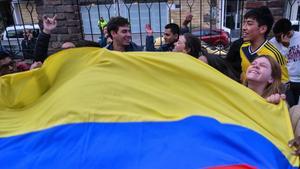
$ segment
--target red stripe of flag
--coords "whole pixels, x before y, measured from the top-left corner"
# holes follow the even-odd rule
[[[239,165],[221,166],[211,167],[205,168],[208,169],[256,169],[258,168],[248,165],[241,164]]]

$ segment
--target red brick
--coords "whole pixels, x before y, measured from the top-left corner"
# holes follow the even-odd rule
[[[257,1],[255,2],[247,2],[245,6],[246,9],[250,9],[257,8],[263,6],[267,5],[266,4],[266,2],[264,1]]]
[[[267,4],[268,7],[271,8],[276,7],[274,8],[278,7],[277,8],[281,7],[282,8],[284,6],[282,1],[280,0],[276,0],[272,1],[268,1]]]

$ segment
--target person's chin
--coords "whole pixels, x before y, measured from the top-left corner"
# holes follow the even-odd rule
[[[251,74],[247,76],[246,74],[247,81],[248,80],[249,81],[258,82],[262,82],[263,81],[261,76],[259,75],[255,75]]]
[[[248,36],[244,36],[243,39],[243,41],[250,41],[250,38]]]
[[[165,39],[164,44],[170,44],[170,41],[166,40]]]
[[[125,45],[129,45],[131,41],[132,40],[124,40],[123,43]]]
[[[257,78],[256,75],[255,75],[251,73],[247,73],[246,76],[247,79],[250,80],[255,80]]]
[[[125,46],[129,46],[130,44],[130,42],[124,42],[123,45]]]

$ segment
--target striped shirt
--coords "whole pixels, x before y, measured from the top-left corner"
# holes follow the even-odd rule
[[[240,50],[241,61],[242,73],[242,80],[245,80],[245,76],[247,69],[250,65],[253,60],[258,56],[263,55],[268,55],[272,57],[279,63],[281,68],[282,76],[281,80],[283,83],[288,82],[289,78],[288,77],[287,62],[286,57],[283,56],[278,49],[269,42],[266,40],[256,51],[252,52],[250,47],[251,43],[249,42],[244,42],[241,47]]]

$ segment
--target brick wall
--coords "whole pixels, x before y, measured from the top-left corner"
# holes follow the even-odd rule
[[[190,11],[193,15],[192,27],[200,27],[200,25],[205,28],[207,28],[211,26],[214,28],[217,26],[221,19],[221,12],[219,8],[221,1],[222,0],[216,0],[217,7],[211,8],[210,4],[211,0],[195,1],[184,1],[174,0],[173,3],[179,7],[171,10],[171,15],[170,17],[174,23],[180,24],[180,20],[182,24],[186,14]],[[211,11],[212,11],[215,10],[215,16],[211,16]]]
[[[211,16],[211,9],[212,9],[209,3],[212,0],[205,0],[201,1],[197,0],[191,1],[193,0],[188,1],[184,1],[175,0],[168,2],[170,3],[174,2],[174,6],[175,4],[179,8],[171,9],[171,13],[170,15],[171,21],[178,24],[182,24],[187,13],[191,12],[193,15],[192,27],[200,27],[200,21],[202,22],[201,25],[203,27],[210,27],[210,23],[212,23],[212,27],[216,27],[217,23],[220,21],[221,17],[220,13],[221,11],[217,8],[215,8],[217,12],[215,13],[216,15],[215,17]],[[221,3],[221,0],[217,0],[217,7],[219,7],[219,3]]]
[[[82,26],[80,20],[80,14],[78,9],[79,9],[78,5],[71,0],[36,0],[36,2],[37,8],[36,6],[39,21],[41,22],[43,15],[46,15],[52,17],[55,13],[57,16],[58,24],[56,29],[52,32],[49,46],[50,50],[55,51],[59,50],[61,46],[64,42],[70,41],[74,42],[82,39],[83,38],[82,31]]]
[[[170,11],[170,15],[171,21],[175,23],[180,24],[182,23],[186,14],[191,11],[194,16],[193,21],[193,27],[199,27],[200,25],[200,16],[202,23],[202,27],[210,27],[210,19],[211,19],[210,15],[211,15],[210,11],[211,9],[209,3],[212,0],[206,0],[198,1],[200,0],[188,1],[170,0],[169,3],[179,8],[172,7]],[[268,6],[270,9],[273,15],[275,20],[281,19],[283,15],[285,4],[285,0],[245,0],[244,5],[245,10],[244,13],[248,10],[254,8],[256,8],[262,6]],[[219,8],[216,17],[212,18],[212,27],[216,27],[222,18],[221,17],[221,12]],[[217,0],[217,7],[219,7],[221,2],[221,0]],[[181,9],[181,14],[180,11],[180,7]]]
[[[277,20],[283,17],[283,11],[284,13],[285,9],[283,9],[285,5],[285,0],[246,0],[245,4],[245,8],[246,10],[259,7],[262,6],[268,6],[271,11],[273,15],[275,20]]]

